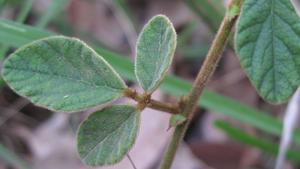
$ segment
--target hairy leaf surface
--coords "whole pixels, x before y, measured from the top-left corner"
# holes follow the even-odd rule
[[[139,83],[144,90],[150,93],[157,89],[160,83],[166,75],[167,71],[171,64],[174,54],[176,46],[176,33],[171,23],[167,17],[159,15],[150,20],[145,26],[138,39],[137,46],[137,54],[135,62],[135,73]]]
[[[78,151],[81,158],[87,165],[96,166],[108,165],[116,163],[120,161],[126,154],[130,149],[134,143],[138,132],[140,117],[140,113],[136,112],[136,108],[131,106],[123,105],[117,105],[119,106],[114,106],[103,109],[102,111],[96,112],[89,116],[87,120],[82,123],[79,129],[77,138],[78,142]]]
[[[79,40],[74,38],[69,38],[57,36],[36,41],[19,49],[8,58],[4,63],[2,73],[4,79],[9,85],[13,89],[19,94],[26,97],[36,104],[43,106],[52,110],[69,112],[78,111],[109,102],[121,96],[126,85],[110,66],[108,63],[85,44]]]
[[[240,62],[245,69],[252,83],[256,88],[262,97],[268,101],[274,103],[281,103],[287,101],[297,88],[300,83],[300,20],[290,0],[246,0],[244,4],[237,28],[236,35],[236,49],[240,58]]]

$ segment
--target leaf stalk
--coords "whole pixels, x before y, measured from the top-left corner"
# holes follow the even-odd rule
[[[147,94],[148,93],[140,94],[135,90],[130,88],[126,88],[124,92],[124,96],[134,100],[137,102],[138,102],[138,109],[142,110],[146,107],[147,107],[164,112],[166,112],[172,114],[179,114],[180,110],[181,110],[178,104],[166,103],[151,99],[151,95]]]

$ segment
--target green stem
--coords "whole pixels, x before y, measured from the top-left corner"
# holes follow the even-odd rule
[[[239,15],[243,0],[232,0],[225,16],[210,49],[204,62],[194,82],[191,90],[184,100],[184,105],[182,114],[187,117],[187,121],[183,124],[176,127],[174,132],[172,138],[171,142],[169,144],[164,157],[161,164],[160,169],[169,169],[171,166],[175,155],[179,145],[195,113],[195,110],[197,106],[197,102],[206,84],[214,72],[221,55],[226,45],[228,39],[237,19]]]
[[[33,1],[34,0],[26,0],[28,1],[24,1],[22,5],[21,10],[18,15],[16,19],[16,22],[21,23],[23,23],[27,17],[32,7]]]

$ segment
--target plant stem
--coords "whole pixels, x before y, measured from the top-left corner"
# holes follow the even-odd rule
[[[140,104],[145,105],[140,109],[147,107],[164,112],[167,112],[173,114],[178,114],[180,111],[179,105],[177,104],[166,103],[151,99],[148,95],[142,94],[137,93],[136,90],[129,88],[127,88],[124,93],[124,97],[125,96],[132,99],[136,101]]]
[[[206,84],[214,72],[221,55],[226,45],[228,39],[237,19],[239,15],[243,0],[232,0],[227,11],[215,38],[208,53],[206,58],[193,84],[193,86],[190,92],[186,97],[184,101],[182,114],[187,117],[187,121],[183,124],[176,127],[174,132],[172,138],[171,142],[169,144],[164,157],[160,166],[160,169],[169,169],[171,166],[175,155],[179,145],[195,113],[195,109],[197,108],[197,103],[200,96]]]

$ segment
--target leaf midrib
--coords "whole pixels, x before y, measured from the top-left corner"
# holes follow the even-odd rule
[[[154,80],[153,78],[152,81],[149,87],[148,86],[148,91],[149,89],[153,90],[153,88],[157,82],[161,77],[157,77],[161,74],[159,72],[161,71],[162,67],[162,65],[159,65],[160,59],[157,59],[155,65],[155,70],[154,75],[159,75],[157,76],[153,76]],[[160,21],[159,32],[160,33],[159,37],[159,41],[158,44],[159,42],[158,54],[159,56],[157,57],[161,58],[162,56],[162,41],[163,41],[162,39],[164,32],[162,28],[163,22],[164,21]]]
[[[274,28],[273,30],[274,24],[274,14],[275,16],[274,9],[274,0],[270,0],[272,1],[271,6],[271,23],[272,39],[272,56],[273,54],[272,61],[272,65],[271,69],[273,69],[273,80],[274,84],[273,89],[274,98],[276,101],[277,99],[277,95],[274,94],[275,93],[277,93],[277,89],[276,76],[275,72],[276,68],[276,61],[275,57],[276,57],[275,53],[274,44]]]
[[[44,72],[39,70],[29,69],[24,69],[16,67],[10,66],[11,67],[6,66],[6,69],[11,69],[17,71],[21,71],[25,72],[34,73],[51,77],[51,76],[55,76],[64,79],[69,79],[71,81],[78,82],[84,85],[91,86],[93,88],[99,88],[104,87],[109,89],[113,91],[121,91],[124,89],[120,88],[114,88],[110,86],[104,85],[99,85],[88,82],[90,81],[79,80],[81,79],[76,79],[72,77],[64,75],[54,73]]]
[[[117,131],[125,124],[127,124],[124,122],[126,122],[130,119],[132,115],[131,114],[121,123],[120,124],[117,128],[116,126],[116,129],[110,133],[101,140],[83,157],[83,158],[85,161],[87,157],[88,158],[89,155],[101,144],[109,137],[115,133]],[[98,140],[99,136],[98,138],[95,139]]]

